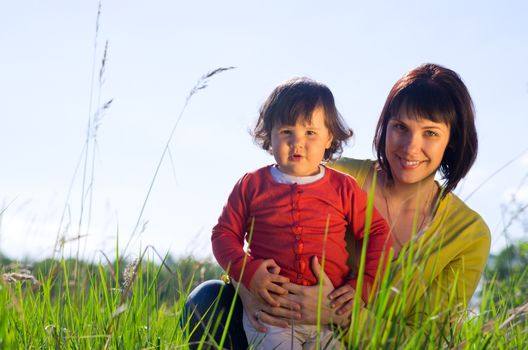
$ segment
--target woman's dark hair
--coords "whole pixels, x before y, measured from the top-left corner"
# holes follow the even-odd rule
[[[392,173],[386,157],[386,140],[387,126],[390,119],[397,117],[401,108],[405,108],[407,116],[418,119],[423,118],[436,122],[442,122],[450,127],[450,138],[442,159],[439,169],[444,181],[442,185],[444,196],[453,190],[470,169],[476,158],[478,146],[473,104],[468,90],[457,73],[444,67],[434,64],[424,64],[411,70],[398,80],[392,88],[388,96],[377,124],[373,146],[376,151],[379,164],[392,181]]]
[[[330,148],[325,151],[324,160],[334,160],[340,157],[343,150],[343,144],[353,135],[353,131],[348,127],[339,113],[335,105],[334,98],[329,88],[325,85],[308,78],[303,77],[301,78],[294,78],[284,82],[275,88],[260,109],[259,117],[255,127],[252,132],[255,142],[265,150],[270,150],[271,144],[271,133],[274,126],[279,125],[294,126],[300,118],[305,122],[311,121],[313,111],[320,106],[324,109],[325,120],[325,124],[333,138]]]

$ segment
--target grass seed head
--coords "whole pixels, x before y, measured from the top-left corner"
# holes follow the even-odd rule
[[[130,287],[132,284],[136,276],[138,267],[139,260],[135,258],[132,262],[127,265],[123,273],[123,284],[125,289]]]
[[[2,276],[2,280],[7,283],[13,283],[19,281],[31,281],[33,285],[38,284],[39,284],[39,281],[32,275],[28,273],[23,273],[11,272],[9,273],[4,273]]]

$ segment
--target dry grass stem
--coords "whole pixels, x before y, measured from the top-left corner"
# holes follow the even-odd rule
[[[523,305],[519,307],[513,309],[509,312],[510,316],[499,326],[499,329],[502,329],[512,322],[517,318],[524,315],[528,315],[528,302]]]
[[[13,272],[9,273],[4,273],[2,276],[2,280],[7,283],[13,283],[18,281],[25,282],[23,281],[28,281],[33,282],[31,283],[35,285],[40,283],[39,282],[33,275],[26,273],[22,273]]]
[[[183,115],[192,96],[196,94],[200,90],[205,89],[208,85],[210,78],[222,72],[236,68],[231,66],[229,67],[221,67],[213,70],[203,75],[196,84],[190,91],[180,112],[172,128],[163,150],[159,161],[157,165],[146,195],[139,213],[137,221],[128,240],[123,253],[124,256],[130,244],[135,237],[141,224],[142,217],[155,182],[161,166],[166,155],[169,151],[169,147],[177,127]]]

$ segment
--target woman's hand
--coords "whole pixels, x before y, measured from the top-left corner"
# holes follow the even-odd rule
[[[289,294],[284,297],[294,302],[301,305],[301,318],[300,322],[306,324],[316,324],[318,309],[320,309],[320,320],[321,324],[338,324],[344,326],[348,325],[350,318],[350,311],[345,308],[338,309],[344,312],[337,314],[335,309],[331,307],[331,301],[329,297],[330,293],[334,291],[334,287],[331,281],[323,271],[317,257],[311,258],[311,267],[314,274],[318,279],[322,277],[322,297],[320,306],[318,302],[320,287],[319,285],[309,286],[301,286],[290,283],[283,284],[283,287],[289,291]]]
[[[350,314],[352,310],[356,294],[356,290],[349,284],[345,284],[332,292],[328,296],[331,301],[330,302],[331,307],[336,310],[336,314],[339,315],[347,313]],[[359,297],[361,307],[365,305],[362,299]]]
[[[301,318],[300,309],[300,305],[282,296],[274,295],[274,299],[279,302],[280,306],[278,307],[272,307],[259,297],[254,295],[240,283],[239,294],[245,311],[252,326],[259,332],[266,332],[267,330],[264,324],[285,328],[294,320],[297,321]]]

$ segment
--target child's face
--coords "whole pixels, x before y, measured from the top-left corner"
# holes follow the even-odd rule
[[[271,144],[272,152],[280,170],[286,174],[296,176],[307,176],[314,175],[319,173],[319,165],[324,157],[325,150],[331,147],[332,137],[328,129],[325,124],[325,116],[323,107],[316,107],[312,114],[311,122],[306,124],[299,120],[294,126],[280,125],[275,126],[272,130],[271,137]]]

